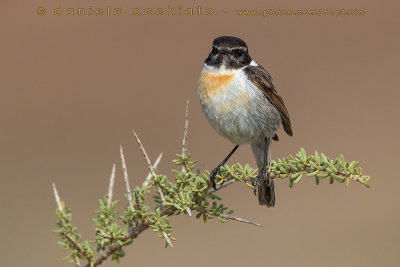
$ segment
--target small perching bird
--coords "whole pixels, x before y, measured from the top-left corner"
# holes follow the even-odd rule
[[[198,92],[203,112],[213,128],[221,135],[230,140],[235,146],[225,159],[209,174],[214,188],[216,188],[215,177],[225,163],[241,144],[250,144],[258,166],[259,172],[253,181],[254,193],[258,194],[259,204],[273,207],[275,203],[274,180],[267,177],[268,151],[272,139],[278,141],[276,132],[281,124],[288,135],[293,136],[288,112],[282,99],[274,87],[270,74],[249,56],[247,44],[239,38],[231,36],[221,36],[213,40],[212,50],[206,60],[199,81]]]

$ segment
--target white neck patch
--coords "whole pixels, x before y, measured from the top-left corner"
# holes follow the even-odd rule
[[[253,60],[252,60],[250,64],[250,66],[258,66],[258,63]]]
[[[204,65],[203,72],[209,72],[217,74],[231,74],[235,73],[240,72],[245,68],[248,66],[243,66],[242,68],[238,69],[228,69],[224,66],[226,65],[221,65],[220,67],[210,66],[205,63]],[[253,61],[249,64],[252,66],[258,66],[258,64],[254,61]]]

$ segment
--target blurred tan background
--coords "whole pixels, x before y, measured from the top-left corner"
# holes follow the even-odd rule
[[[224,224],[214,221],[207,223],[186,216],[172,217],[173,234],[177,239],[173,249],[164,249],[164,242],[147,230],[128,248],[120,266],[399,266],[400,181],[395,169],[398,165],[399,97],[399,5],[392,1],[324,1],[283,2],[195,1],[146,2],[98,1],[0,1],[0,164],[1,168],[0,201],[1,208],[0,251],[2,266],[71,266],[61,260],[67,254],[56,243],[59,237],[50,230],[55,228],[55,204],[50,185],[55,181],[62,199],[73,209],[73,221],[85,238],[94,238],[92,217],[98,206],[97,200],[106,193],[111,166],[116,162],[118,167],[115,197],[122,200],[120,207],[125,206],[122,174],[119,159],[119,144],[125,147],[129,175],[133,184],[142,183],[147,170],[131,131],[136,129],[153,161],[161,151],[165,154],[158,169],[172,177],[174,154],[180,152],[186,99],[190,100],[189,151],[202,169],[212,169],[230,150],[233,145],[215,133],[202,114],[197,96],[197,83],[204,60],[209,52],[213,38],[222,35],[235,35],[246,40],[251,55],[271,73],[290,113],[294,132],[292,139],[280,131],[280,141],[272,146],[273,159],[295,153],[303,146],[309,153],[318,150],[334,158],[342,153],[349,160],[359,160],[365,173],[372,176],[370,190],[357,183],[329,185],[325,180],[317,187],[312,179],[305,178],[290,190],[286,180],[276,181],[277,206],[271,210],[260,206],[250,190],[239,183],[219,192],[225,203],[235,210],[235,214],[261,223],[262,228],[230,221]],[[235,16],[234,9],[364,9],[365,16],[277,16],[264,18],[260,16]],[[143,8],[195,8],[199,6],[214,9],[214,16],[133,16],[129,11],[136,7]],[[64,8],[110,7],[123,9],[121,16],[53,16],[52,9],[60,6]],[[255,163],[249,146],[242,146],[229,162]],[[38,6],[49,10],[43,17],[36,14]],[[102,266],[117,266],[108,260]],[[231,13],[222,14],[224,8]]]

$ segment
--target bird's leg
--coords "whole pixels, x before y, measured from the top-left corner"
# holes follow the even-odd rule
[[[240,145],[236,145],[233,149],[221,163],[215,168],[210,172],[210,179],[212,183],[214,189],[217,190],[215,180],[215,176],[218,174],[220,174],[220,170],[221,166],[223,166],[234,153],[237,149],[239,146]]]
[[[269,151],[269,147],[271,139],[269,138],[265,138],[265,144],[264,157],[264,161],[263,165],[259,171],[258,175],[255,178],[252,183],[252,184],[254,188],[254,194],[257,195],[257,188],[259,184],[259,180],[262,179],[264,179],[266,176],[266,168],[267,164],[269,165],[268,157]]]

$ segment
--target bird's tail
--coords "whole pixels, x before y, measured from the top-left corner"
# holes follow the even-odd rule
[[[274,184],[273,179],[269,178],[265,178],[260,181],[260,183],[258,187],[258,196],[259,204],[261,205],[265,205],[268,207],[274,207],[275,203],[275,197]]]

